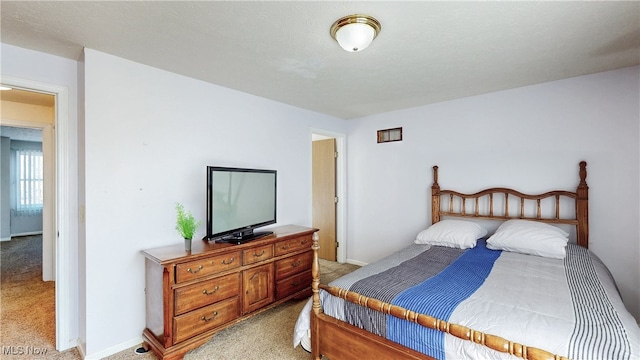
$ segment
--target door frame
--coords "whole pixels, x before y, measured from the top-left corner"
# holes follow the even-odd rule
[[[336,208],[336,240],[339,244],[336,255],[337,262],[342,263],[346,262],[347,258],[346,254],[347,242],[347,217],[346,170],[347,161],[346,138],[346,134],[312,127],[310,137],[312,138],[314,134],[336,139],[336,150],[338,154],[336,161],[336,194],[338,201]],[[312,200],[310,200],[310,219],[312,218],[313,210]],[[309,147],[311,156],[311,148],[312,144],[310,142]],[[312,192],[310,192],[310,199],[312,199]],[[310,155],[310,164],[312,159]],[[309,168],[312,172],[312,167]]]
[[[67,87],[3,75],[0,80],[3,85],[24,90],[50,94],[55,96],[55,118],[53,129],[49,134],[53,143],[48,149],[53,151],[50,157],[51,163],[55,163],[54,167],[53,186],[49,189],[54,189],[53,201],[49,202],[49,209],[53,242],[50,247],[54,251],[52,268],[54,268],[53,279],[55,279],[55,308],[56,313],[55,336],[56,350],[63,351],[76,345],[70,338],[70,321],[71,317],[70,302],[70,290],[71,284],[69,264],[70,260],[70,226],[71,204],[69,196],[69,174],[68,170],[69,150],[69,91]],[[28,121],[13,121],[0,119],[2,124],[24,127],[38,127],[46,131],[46,124],[29,123]],[[45,135],[43,131],[43,148],[44,146]],[[48,245],[43,243],[43,248]],[[43,267],[43,277],[45,271]]]

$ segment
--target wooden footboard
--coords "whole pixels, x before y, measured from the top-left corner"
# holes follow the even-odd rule
[[[330,359],[402,359],[429,360],[433,358],[371,333],[322,313],[318,314],[312,314],[312,354],[314,359],[320,360],[323,355]],[[313,335],[313,334],[323,334],[319,337]]]

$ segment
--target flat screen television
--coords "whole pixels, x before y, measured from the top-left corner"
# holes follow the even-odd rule
[[[276,223],[277,170],[270,170],[207,166],[207,234],[204,239],[238,244],[271,234],[271,231],[253,231],[257,228]]]

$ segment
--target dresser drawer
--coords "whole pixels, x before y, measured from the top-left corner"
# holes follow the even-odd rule
[[[246,250],[243,251],[243,264],[247,265],[270,259],[273,257],[274,250],[273,249],[273,244],[270,244],[259,247]]]
[[[278,280],[286,278],[306,270],[310,270],[311,268],[313,257],[313,252],[309,251],[298,255],[295,255],[285,259],[277,261],[275,267],[276,280]]]
[[[203,332],[224,324],[235,319],[239,316],[239,306],[238,297],[234,297],[205,307],[176,317],[174,319],[174,342],[177,343],[190,338]]]
[[[310,250],[313,243],[312,238],[312,234],[299,237],[279,242],[276,243],[275,255],[278,256],[294,252],[301,250]]]
[[[311,286],[312,278],[312,274],[310,270],[304,272],[286,279],[282,280],[276,282],[276,294],[277,300],[287,296],[295,293]]]
[[[241,266],[241,252],[239,251],[234,252],[185,263],[176,264],[176,282],[179,283],[211,275],[219,272],[236,268]]]
[[[175,290],[175,314],[178,315],[203,306],[238,295],[240,291],[240,274],[236,273],[191,285],[181,288]]]

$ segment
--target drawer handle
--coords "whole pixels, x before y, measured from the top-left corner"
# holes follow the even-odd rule
[[[282,251],[283,250],[287,250],[290,249],[290,245],[288,244],[286,245],[281,246]]]
[[[291,264],[292,267],[297,267],[301,265],[303,263],[299,260]]]
[[[232,258],[228,261],[226,259],[222,261],[222,264],[227,265],[229,265],[233,263],[234,261],[235,263],[235,258],[236,257]]]
[[[264,248],[260,254],[256,254],[258,253],[254,251],[254,252],[253,256],[256,257],[260,257],[265,254],[265,251]]]
[[[188,268],[187,271],[188,272],[194,274],[198,273],[199,271],[203,269],[203,265],[200,265],[196,270],[192,270],[192,268]]]
[[[304,239],[306,240],[303,240],[299,243],[302,245],[304,245],[308,243],[309,241],[309,239]]]
[[[201,292],[206,295],[211,295],[215,293],[219,290],[219,286],[216,285],[213,290],[214,291],[209,292],[209,291],[205,289]]]
[[[201,320],[207,322],[213,320],[216,316],[217,318],[218,313],[219,312],[215,311],[213,312],[213,316],[209,318],[207,318],[204,316],[201,317]]]
[[[299,285],[301,282],[302,281],[297,281],[293,283],[292,282],[291,286],[295,286],[294,287]]]

